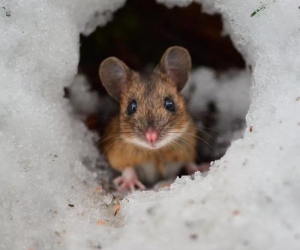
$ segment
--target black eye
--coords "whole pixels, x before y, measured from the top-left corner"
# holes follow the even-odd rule
[[[174,112],[175,110],[175,104],[171,99],[167,98],[165,98],[164,103],[165,108],[169,111]]]
[[[131,115],[135,113],[137,109],[137,102],[136,100],[132,100],[128,105],[127,107],[127,111],[128,115]]]

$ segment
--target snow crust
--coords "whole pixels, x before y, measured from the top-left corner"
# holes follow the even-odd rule
[[[75,113],[85,116],[92,114],[97,113],[100,108],[101,108],[102,104],[100,99],[96,92],[91,90],[91,85],[89,85],[88,79],[83,75],[77,75],[72,83],[68,88],[67,92],[68,94],[68,98],[73,109]]]
[[[100,155],[94,144],[95,136],[90,133],[79,119],[71,115],[69,102],[63,96],[63,87],[71,84],[77,71],[80,32],[89,33],[97,24],[104,25],[109,19],[112,12],[122,5],[125,1],[59,1],[10,0],[1,2],[0,21],[1,36],[0,45],[0,86],[0,190],[0,249],[10,250],[29,249],[71,249],[68,242],[62,238],[68,227],[76,228],[80,223],[89,224],[91,220],[96,226],[96,221],[104,216],[102,212],[103,199],[94,190],[97,184],[93,181],[95,176],[85,168],[94,166]]]
[[[247,0],[198,0],[208,13],[222,13],[225,25],[224,31],[230,35],[234,43],[252,69],[251,106],[246,118],[247,124],[243,139],[235,141],[221,160],[215,162],[207,176],[195,175],[193,180],[189,177],[180,178],[167,190],[132,193],[122,201],[120,211],[115,215],[113,196],[102,195],[97,186],[93,172],[87,170],[95,165],[100,156],[94,145],[95,136],[88,131],[77,117],[71,115],[69,104],[63,97],[63,87],[70,85],[74,78],[78,61],[79,32],[88,34],[98,25],[104,25],[111,17],[112,11],[121,6],[124,1],[116,0],[60,1],[9,0],[1,2],[0,26],[2,31],[0,69],[1,84],[0,99],[0,189],[0,249],[171,249],[299,249],[300,245],[300,181],[300,84],[299,57],[300,37],[299,27],[300,19],[299,2],[295,0],[275,1]],[[163,1],[170,5],[188,5],[191,1],[172,0]]]
[[[205,150],[207,155],[213,155],[215,159],[224,155],[231,142],[242,137],[245,129],[245,117],[249,108],[250,100],[251,74],[246,70],[240,70],[232,69],[225,73],[218,74],[213,70],[201,67],[192,71],[190,75],[189,80],[182,92],[186,99],[188,109],[197,125],[199,131],[203,133],[199,135],[206,141],[200,146],[204,156]],[[210,117],[215,122],[206,127],[204,114],[209,112]],[[213,111],[207,111],[209,105],[213,105],[215,114],[210,114]]]

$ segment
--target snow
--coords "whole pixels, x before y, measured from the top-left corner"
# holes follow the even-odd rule
[[[93,192],[96,186],[94,173],[86,170],[86,166],[93,166],[100,157],[97,149],[94,145],[95,136],[88,131],[80,120],[71,114],[71,109],[67,100],[63,98],[63,87],[71,84],[77,71],[79,40],[79,33],[85,30],[86,22],[92,19],[96,9],[108,12],[120,6],[125,1],[87,1],[83,2],[65,1],[1,1],[1,19],[0,23],[2,34],[0,45],[1,54],[0,65],[1,78],[0,107],[1,120],[0,125],[0,157],[1,161],[0,184],[1,189],[0,204],[0,249],[67,249],[67,243],[54,232],[60,232],[76,221],[82,221],[87,224],[102,217],[102,198]],[[105,19],[97,18],[101,25],[105,24]],[[67,204],[74,204],[73,208]],[[94,211],[89,210],[94,207]]]
[[[68,98],[73,109],[74,113],[76,113],[85,116],[97,113],[99,109],[101,109],[102,104],[100,99],[96,92],[92,91],[87,78],[83,75],[77,75],[67,91]]]
[[[244,122],[250,103],[251,74],[245,70],[240,71],[240,70],[233,69],[221,74],[207,68],[201,67],[192,71],[188,82],[182,92],[186,99],[187,100],[188,108],[196,123],[199,131],[204,131],[202,136],[210,145],[210,147],[204,144],[201,149],[202,151],[206,150],[208,155],[213,155],[216,157],[224,155],[231,141],[233,141],[242,137],[244,133],[245,126]],[[213,103],[216,110],[214,114],[210,114],[211,118],[213,118],[215,122],[208,129],[203,122],[203,115],[207,110],[207,106],[212,103]]]
[[[299,2],[295,0],[276,1],[246,0],[198,0],[209,13],[221,13],[225,24],[224,31],[230,35],[235,45],[252,68],[251,106],[246,117],[247,126],[243,139],[234,141],[224,157],[214,163],[210,172],[206,177],[196,173],[193,180],[189,177],[178,179],[169,190],[136,192],[121,200],[121,210],[114,217],[114,205],[118,202],[110,195],[103,195],[97,187],[95,172],[86,170],[93,167],[101,158],[94,144],[96,137],[86,129],[78,117],[72,114],[69,102],[63,98],[63,87],[69,86],[74,79],[78,60],[79,32],[88,34],[98,25],[103,25],[110,19],[113,11],[122,5],[124,1],[111,0],[61,1],[8,0],[1,2],[2,10],[0,20],[2,35],[0,43],[1,56],[0,63],[1,80],[0,103],[1,168],[0,177],[1,194],[0,199],[0,249],[7,249],[222,249],[300,249],[299,183],[300,141],[300,76],[299,67],[300,63]],[[161,1],[173,5],[187,6],[191,1],[175,0]]]

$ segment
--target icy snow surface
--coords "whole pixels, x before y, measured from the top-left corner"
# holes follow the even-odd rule
[[[97,23],[103,25],[110,17],[110,13],[122,5],[124,1],[94,1],[68,1],[1,0],[0,25],[1,32],[0,49],[1,53],[0,66],[0,163],[0,248],[5,250],[71,249],[66,239],[69,234],[67,227],[85,229],[80,224],[88,225],[92,220],[91,229],[104,215],[102,207],[104,202],[98,193],[93,192],[96,186],[93,174],[83,165],[94,166],[99,156],[98,151],[93,145],[93,136],[76,117],[72,117],[67,99],[63,99],[63,86],[69,86],[77,72],[79,40],[79,32],[89,32]],[[93,24],[86,21],[95,20]],[[95,10],[100,10],[96,16]],[[105,198],[107,203],[110,198]]]
[[[252,101],[247,118],[247,127],[243,139],[234,142],[224,157],[213,165],[211,172],[205,178],[197,173],[193,181],[188,177],[179,179],[168,191],[134,193],[122,201],[119,213],[113,217],[112,196],[102,196],[97,188],[92,172],[87,171],[84,165],[93,166],[99,156],[93,145],[94,136],[88,132],[77,118],[70,115],[68,102],[62,98],[64,86],[68,86],[74,79],[78,60],[79,32],[90,33],[97,24],[102,25],[111,18],[111,12],[121,5],[123,1],[101,0],[73,1],[69,0],[61,1],[8,0],[1,3],[0,75],[1,79],[0,104],[0,155],[1,159],[0,186],[0,248],[18,250],[57,249],[158,249],[300,249],[300,167],[300,73],[299,69],[300,61],[300,18],[299,1],[295,0],[244,0],[198,0],[209,13],[218,12],[223,15],[226,31],[253,70],[252,87]],[[192,1],[168,0],[168,5],[176,4],[182,6]]]
[[[212,155],[214,159],[224,155],[231,142],[242,137],[244,133],[245,125],[245,117],[249,108],[250,100],[251,74],[245,70],[230,70],[226,73],[218,74],[211,69],[201,67],[192,71],[190,75],[189,80],[182,92],[187,101],[187,106],[194,119],[204,141],[196,150],[201,150],[201,156]],[[205,118],[204,114],[207,114],[207,110],[212,103],[216,113],[209,111],[209,117],[214,121],[209,125],[205,125]]]

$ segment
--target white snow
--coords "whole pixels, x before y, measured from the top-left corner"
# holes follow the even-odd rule
[[[102,106],[99,97],[95,91],[92,91],[86,76],[82,75],[77,75],[72,83],[68,88],[68,98],[72,107],[73,108],[75,113],[86,116],[86,115],[93,114],[97,113],[98,111],[101,107]]]
[[[104,216],[102,212],[102,198],[97,194],[93,194],[96,185],[93,174],[83,165],[94,166],[99,156],[98,150],[93,146],[95,136],[88,132],[82,122],[70,115],[68,101],[63,98],[63,87],[71,84],[77,71],[79,40],[79,33],[90,29],[85,29],[86,23],[92,19],[96,10],[107,13],[121,6],[124,1],[29,1],[8,0],[1,1],[0,22],[1,35],[0,46],[1,57],[0,62],[1,81],[0,100],[0,186],[1,190],[0,201],[0,249],[67,249],[69,244],[58,236],[63,230],[73,224],[96,222]],[[103,26],[106,20],[105,15],[96,21]],[[73,208],[67,204],[74,204]]]
[[[250,109],[246,117],[247,125],[243,139],[235,141],[222,159],[214,163],[211,172],[204,178],[198,173],[192,181],[190,177],[178,179],[171,189],[158,192],[135,192],[122,201],[119,213],[114,217],[112,196],[104,196],[98,192],[94,174],[86,170],[85,165],[92,167],[99,158],[98,152],[93,143],[95,136],[88,132],[79,119],[71,115],[69,104],[63,97],[63,87],[70,85],[74,78],[78,61],[79,32],[90,33],[97,24],[104,25],[111,17],[111,12],[122,5],[124,1],[111,0],[61,1],[8,0],[1,2],[0,23],[2,34],[0,42],[0,75],[1,79],[0,104],[0,155],[1,159],[0,174],[0,249],[6,249],[120,249],[206,249],[299,249],[300,245],[300,183],[300,130],[300,58],[299,54],[300,40],[299,24],[300,18],[299,1],[293,0],[275,1],[247,0],[198,0],[209,13],[218,12],[224,17],[225,30],[253,70]],[[168,4],[186,5],[192,1],[168,0]],[[251,17],[252,13],[259,9],[257,13]],[[250,133],[250,123],[253,128]]]
[[[207,68],[199,68],[192,71],[188,82],[183,90],[183,94],[186,98],[189,110],[195,121],[199,130],[204,132],[209,138],[213,137],[215,145],[207,146],[201,150],[208,150],[208,154],[212,155],[211,148],[213,148],[213,154],[216,156],[223,155],[227,149],[227,144],[243,136],[245,127],[244,122],[245,117],[249,108],[250,100],[251,74],[244,70],[240,71],[240,70],[233,69],[221,74]],[[214,127],[206,128],[203,122],[203,113],[207,111],[207,104],[214,103],[216,110],[216,114],[210,115],[215,119],[215,123]]]

